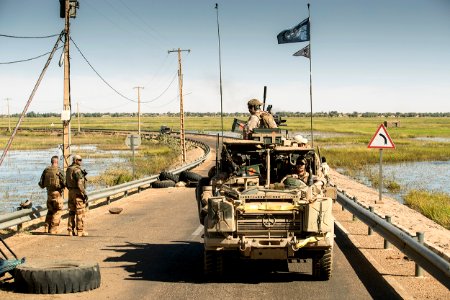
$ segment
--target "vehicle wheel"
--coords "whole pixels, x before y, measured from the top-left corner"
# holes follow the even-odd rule
[[[328,251],[327,249],[321,258],[314,258],[312,264],[312,269],[313,267],[312,273],[313,277],[314,277],[320,280],[329,280],[331,276],[332,268],[332,248],[328,249]]]
[[[180,181],[189,182],[197,182],[201,180],[202,178],[202,176],[196,173],[189,171],[184,171],[180,173],[179,179]]]
[[[222,251],[210,250],[205,250],[204,253],[204,275],[207,276],[214,277],[218,275],[222,275],[223,271],[223,255]]]
[[[179,180],[179,175],[174,174],[170,172],[162,171],[159,176],[159,180],[171,180],[175,182],[176,184]]]
[[[99,288],[101,280],[100,271],[98,263],[94,263],[73,261],[59,261],[55,262],[27,263],[18,266],[15,270],[14,279],[16,290],[22,292],[41,294],[61,294],[86,291]]]
[[[158,180],[154,182],[153,181],[152,186],[154,188],[162,188],[175,187],[175,182],[171,180]]]
[[[202,177],[198,182],[196,186],[196,188],[195,193],[197,202],[201,203],[201,198],[203,190],[203,187],[209,185],[210,179],[209,177]]]

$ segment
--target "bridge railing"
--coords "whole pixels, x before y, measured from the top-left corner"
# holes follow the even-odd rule
[[[88,203],[94,202],[99,203],[98,201],[103,199],[109,203],[111,197],[121,194],[127,195],[131,191],[139,191],[142,189],[150,187],[152,183],[158,180],[158,175],[151,175],[151,176],[114,186],[90,192]],[[28,209],[24,209],[11,213],[0,215],[0,230],[16,226],[20,229],[24,223],[32,221],[46,215],[47,213],[47,207],[38,206]],[[192,169],[204,162],[210,153],[210,147],[206,144],[202,142],[190,139],[185,139],[188,141],[202,148],[204,152],[203,156],[192,162],[170,170],[171,173],[178,174],[183,171]],[[64,209],[67,210],[67,199],[64,202]]]
[[[337,201],[347,210],[357,218],[375,231],[386,240],[393,244],[397,248],[405,254],[418,265],[423,268],[431,275],[448,288],[450,289],[450,264],[444,257],[437,254],[417,240],[417,237],[414,237],[407,233],[377,214],[369,210],[356,201],[356,198],[351,199],[343,191],[338,193]]]

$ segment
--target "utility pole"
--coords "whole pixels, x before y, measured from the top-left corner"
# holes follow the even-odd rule
[[[10,101],[11,99],[12,98],[7,98],[5,99],[7,102],[7,106],[8,122],[8,132],[11,132],[10,115],[9,99]]]
[[[178,54],[178,58],[179,68],[178,72],[179,86],[180,108],[180,138],[182,154],[182,163],[186,163],[186,147],[185,143],[184,122],[184,109],[182,89],[183,83],[182,69],[181,56],[181,52],[185,51],[189,53],[190,49],[185,50],[181,50],[179,47],[177,50],[173,49],[174,50],[168,50],[169,55],[172,52],[177,52]]]
[[[140,89],[144,89],[144,87],[136,86],[138,87],[134,87],[134,89],[137,89],[138,95],[138,133],[140,136],[141,132],[141,121],[140,104]]]
[[[77,112],[78,126],[78,133],[79,133],[81,132],[80,127],[80,119],[79,108],[79,104],[77,101]]]
[[[71,126],[70,122],[71,116],[71,110],[70,87],[70,68],[69,53],[70,31],[70,17],[69,13],[70,9],[70,0],[64,0],[65,2],[63,7],[64,11],[65,25],[64,57],[64,85],[63,108],[63,113],[61,118],[63,125],[63,166],[65,171],[69,164],[69,156],[71,155],[71,151],[70,147],[71,139],[70,135],[71,131]]]

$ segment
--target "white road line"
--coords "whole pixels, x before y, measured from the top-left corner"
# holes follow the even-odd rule
[[[203,230],[203,225],[199,225],[199,226],[192,234],[192,236],[199,236]]]

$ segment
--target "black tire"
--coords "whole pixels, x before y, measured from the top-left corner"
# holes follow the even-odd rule
[[[221,251],[209,250],[205,250],[204,253],[204,274],[205,276],[214,277],[219,276],[223,274],[223,252]]]
[[[205,186],[209,185],[210,181],[210,178],[208,177],[203,177],[198,183],[195,190],[197,205],[198,209],[198,213],[200,224],[204,225],[203,224],[203,221],[205,216],[205,212],[204,211],[202,212],[204,206],[203,205],[201,201],[202,194],[203,190],[202,191],[203,186]]]
[[[162,171],[159,176],[159,180],[171,180],[175,182],[176,184],[179,180],[179,175],[175,174],[174,174],[170,172]]]
[[[331,276],[332,270],[332,258],[333,260],[332,252],[332,248],[326,250],[321,258],[315,258],[313,259],[312,268],[313,268],[312,273],[313,277],[314,277],[319,280],[329,280]]]
[[[163,181],[158,180],[152,183],[152,185],[153,188],[164,188],[173,187],[175,186],[175,182],[171,180],[161,180]]]
[[[201,180],[202,178],[202,176],[196,173],[189,171],[184,171],[182,172],[181,172],[179,177],[180,181],[189,182],[197,182]]]
[[[96,289],[100,286],[101,279],[100,270],[98,263],[71,261],[59,261],[55,262],[27,263],[18,266],[15,270],[14,279],[16,290],[20,292],[39,294],[60,294],[80,292]]]

